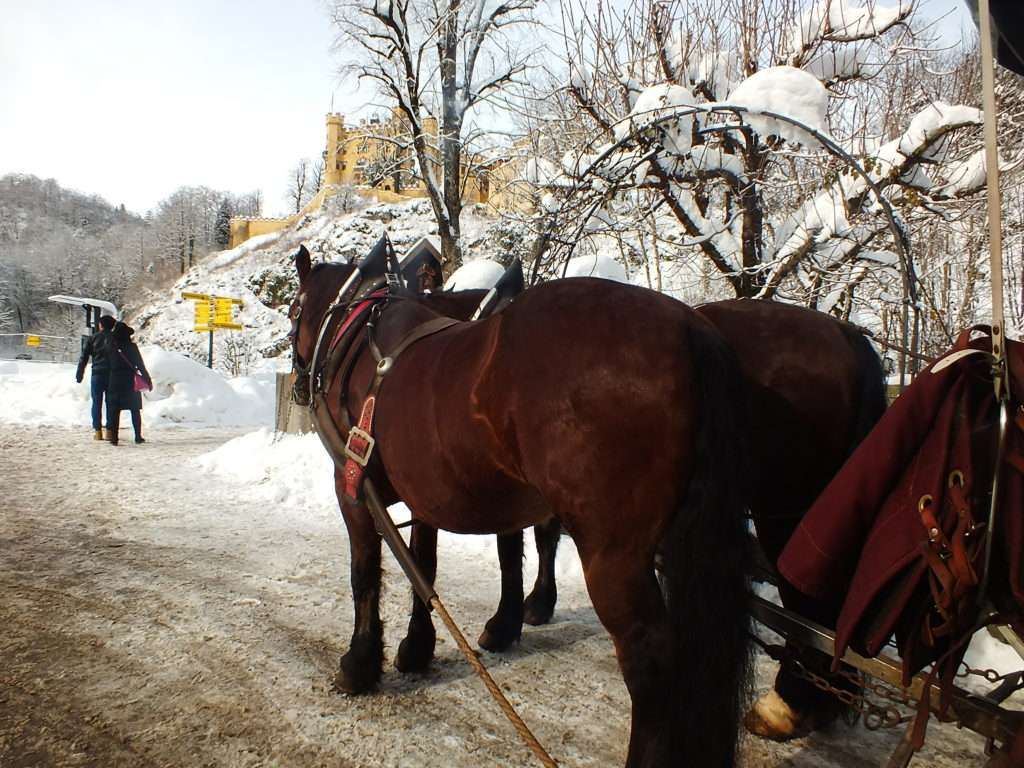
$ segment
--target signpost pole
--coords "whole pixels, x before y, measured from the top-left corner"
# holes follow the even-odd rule
[[[209,332],[208,360],[208,368],[212,369],[213,355],[213,350],[214,334],[212,328]]]

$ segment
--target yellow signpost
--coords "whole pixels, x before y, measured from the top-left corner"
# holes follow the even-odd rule
[[[235,307],[241,308],[243,304],[242,299],[187,292],[181,294],[183,299],[195,302],[194,311],[194,332],[209,333],[209,344],[208,367],[212,368],[213,350],[213,330],[243,330],[243,325],[236,321],[234,314]]]
[[[28,335],[25,339],[26,345],[32,347],[39,347],[41,343],[41,338],[36,335]]]

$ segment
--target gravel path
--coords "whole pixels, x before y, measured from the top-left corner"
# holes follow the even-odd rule
[[[329,682],[351,630],[347,541],[336,509],[308,509],[298,518],[265,501],[258,488],[212,480],[188,462],[239,434],[223,430],[162,430],[146,445],[94,443],[88,431],[0,426],[0,737],[1,768],[37,766],[532,766],[530,757],[440,627],[437,660],[426,676],[401,677],[389,664],[378,695],[350,698],[330,693]],[[581,584],[565,583],[553,624],[528,630],[510,654],[482,658],[549,751],[565,766],[621,766],[627,737],[628,701],[609,642],[590,608]],[[780,746],[748,738],[744,744],[744,766],[881,766],[900,735],[839,727],[832,732]],[[497,565],[443,542],[438,591],[469,637],[475,637],[497,601]],[[984,765],[980,737],[932,723],[928,751],[914,762],[921,766]],[[388,557],[383,605],[389,654],[398,645],[408,612],[408,589]],[[774,672],[770,661],[759,659],[759,684],[764,689]]]

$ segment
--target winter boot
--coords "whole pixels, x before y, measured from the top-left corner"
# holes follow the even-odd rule
[[[108,429],[108,439],[111,445],[118,446],[118,428],[113,429]]]
[[[96,429],[94,432],[94,440],[99,441],[105,440],[104,439],[103,429]]]
[[[146,442],[144,438],[140,435],[136,435],[133,441],[137,444],[141,444]]]

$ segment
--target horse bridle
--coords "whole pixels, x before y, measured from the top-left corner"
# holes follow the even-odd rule
[[[289,316],[292,321],[292,329],[289,335],[292,341],[292,361],[296,374],[292,395],[295,402],[301,405],[310,406],[325,382],[319,381],[322,366],[321,351],[329,329],[335,320],[344,320],[357,304],[388,283],[386,278],[375,278],[364,285],[360,268],[355,266],[352,272],[339,289],[334,299],[321,318],[311,359],[306,363],[298,350],[299,324],[303,311],[302,293],[298,295],[289,311]]]

